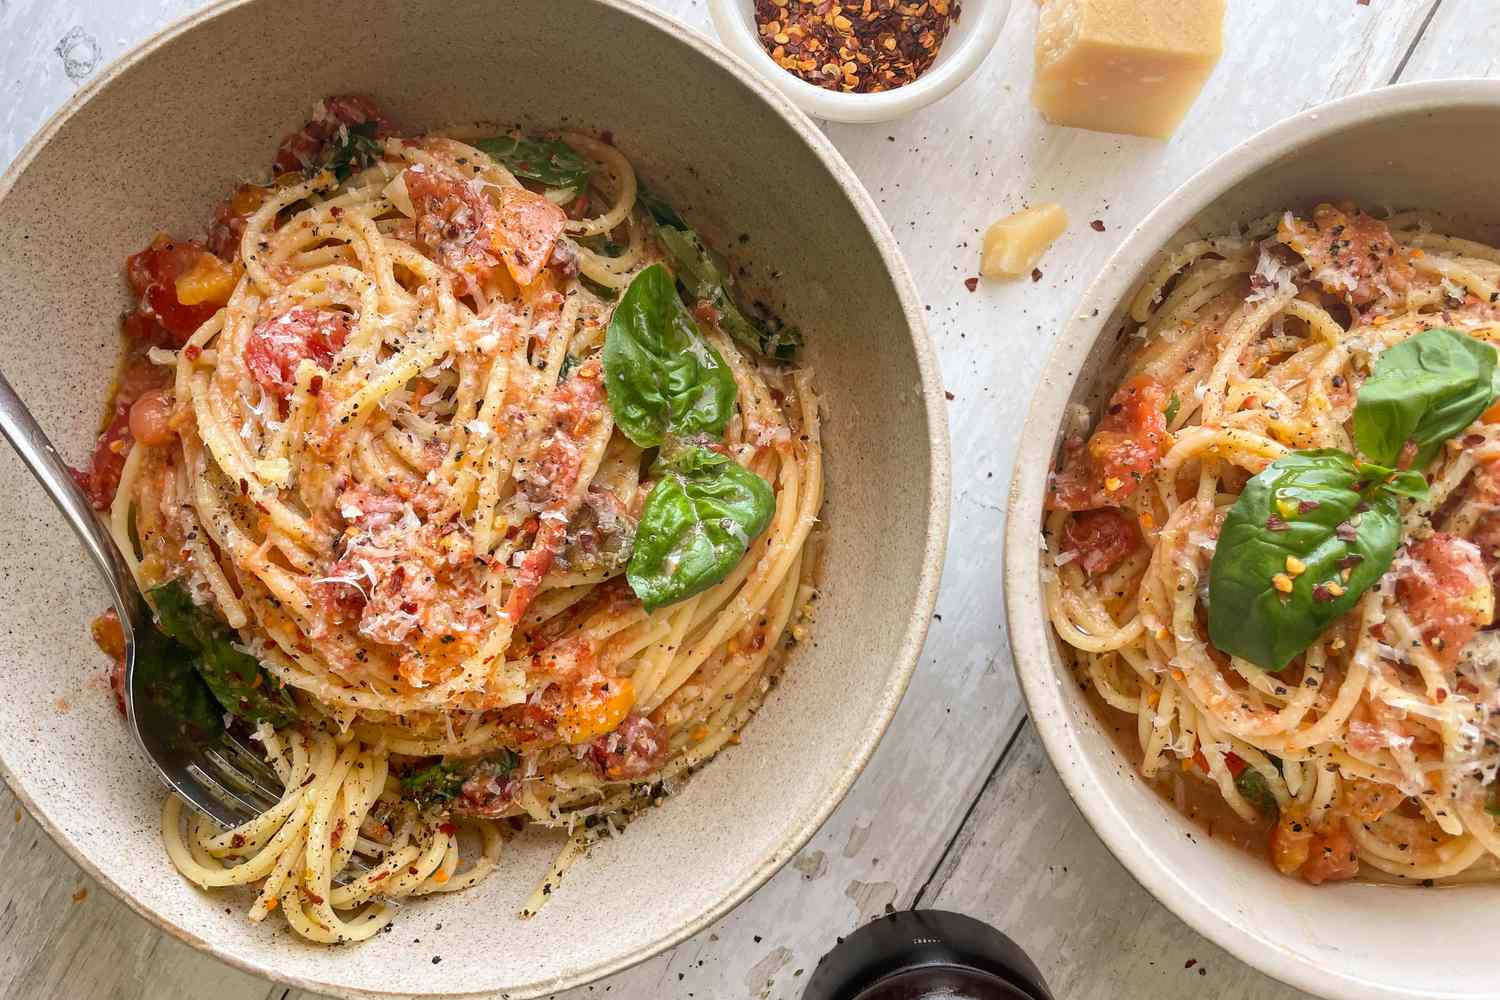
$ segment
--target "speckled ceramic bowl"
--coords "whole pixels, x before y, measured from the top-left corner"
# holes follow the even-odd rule
[[[269,922],[249,925],[237,900],[200,893],[171,871],[157,832],[161,790],[115,713],[87,625],[107,601],[69,532],[8,450],[0,460],[0,566],[7,597],[0,605],[0,760],[5,780],[74,859],[161,928],[246,969],[320,992],[352,997],[501,995],[531,998],[618,970],[689,936],[742,900],[800,848],[848,790],[890,720],[910,676],[934,601],[946,530],[949,491],[945,418],[935,362],[896,243],[855,176],[824,138],[780,96],[695,33],[627,0],[450,0],[438,6],[394,0],[244,0],[222,3],[148,41],[79,95],[29,144],[0,184],[0,366],[75,462],[87,455],[117,346],[118,316],[127,304],[121,262],[159,230],[200,233],[216,199],[240,178],[260,174],[277,142],[323,94],[361,90],[376,96],[398,122],[417,128],[483,120],[608,128],[645,178],[750,269],[749,285],[767,288],[785,315],[804,329],[827,407],[829,551],[816,642],[803,647],[746,735],[670,801],[580,863],[538,917],[524,922],[514,916],[557,844],[529,834],[508,851],[503,872],[474,891],[408,904],[398,917],[400,932],[338,950],[305,946]]]
[[[1123,360],[1119,339],[1130,293],[1172,248],[1197,234],[1214,234],[1272,211],[1346,197],[1372,208],[1426,208],[1451,220],[1458,234],[1494,243],[1500,236],[1500,206],[1492,166],[1500,157],[1500,80],[1410,84],[1371,92],[1304,112],[1253,137],[1192,178],[1139,225],[1104,267],[1058,338],[1022,432],[1006,530],[1005,575],[1009,630],[1015,661],[1037,731],[1070,794],[1105,844],[1145,888],[1193,928],[1260,971],[1318,995],[1349,1000],[1475,1000],[1500,996],[1495,973],[1494,914],[1500,911],[1500,884],[1437,889],[1338,882],[1316,888],[1278,875],[1266,861],[1207,837],[1149,789],[1102,729],[1062,664],[1041,598],[1039,544],[1045,481],[1069,402],[1098,406],[1117,384]],[[1433,157],[1431,150],[1458,141],[1463,155]]]

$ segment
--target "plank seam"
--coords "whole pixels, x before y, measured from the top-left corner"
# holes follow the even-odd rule
[[[914,896],[910,908],[917,909],[954,849],[956,843],[964,831],[978,804],[1008,758],[1029,721],[1029,716],[1023,713],[992,768],[978,787],[978,791],[966,808],[956,827],[952,836],[944,847],[931,871]]]
[[[1431,24],[1444,0],[1434,0],[1407,49],[1386,85],[1396,84],[1419,45],[1426,31]]]

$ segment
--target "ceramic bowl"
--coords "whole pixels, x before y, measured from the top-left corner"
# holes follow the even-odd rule
[[[845,794],[876,745],[908,683],[932,608],[945,540],[949,492],[946,423],[935,361],[897,245],[852,171],[802,114],[714,45],[675,22],[627,0],[450,0],[439,7],[394,0],[234,0],[179,23],[122,59],[48,122],[0,182],[0,366],[73,462],[87,456],[118,347],[118,317],[128,304],[121,264],[157,232],[202,233],[216,200],[242,177],[261,176],[278,140],[325,94],[371,93],[398,122],[415,129],[480,121],[607,128],[647,181],[748,269],[747,280],[804,330],[827,410],[829,552],[819,622],[738,747],[732,747],[661,808],[595,848],[533,920],[515,915],[559,843],[537,834],[513,841],[501,872],[475,890],[405,905],[396,932],[356,947],[324,949],[297,942],[273,919],[254,926],[243,918],[244,899],[200,893],[170,869],[158,832],[162,790],[116,715],[87,626],[107,600],[67,529],[7,449],[0,461],[0,567],[8,598],[0,604],[0,656],[7,688],[0,702],[0,760],[5,780],[75,861],[159,927],[244,969],[315,991],[349,997],[543,995],[616,971],[689,936],[740,902],[796,852]]]
[[[1118,344],[1130,294],[1169,249],[1199,234],[1214,234],[1272,211],[1348,197],[1370,208],[1425,208],[1450,218],[1459,234],[1492,242],[1500,237],[1500,197],[1493,182],[1493,164],[1500,153],[1500,85],[1498,81],[1448,81],[1391,87],[1328,104],[1272,127],[1232,150],[1185,184],[1139,225],[1104,267],[1059,337],[1023,428],[1006,529],[1005,577],[1009,630],[1015,662],[1037,731],[1070,794],[1105,844],[1145,888],[1189,925],[1256,969],[1315,994],[1347,999],[1496,997],[1492,915],[1500,910],[1500,884],[1437,889],[1345,883],[1314,887],[1280,876],[1266,861],[1204,836],[1145,785],[1095,719],[1076,684],[1070,681],[1042,607],[1039,552],[1044,488],[1068,403],[1098,407],[1117,383],[1123,360]],[[1434,144],[1449,145],[1462,136],[1463,156],[1434,158]]]
[[[997,42],[1010,6],[1010,0],[963,0],[960,17],[952,26],[931,68],[914,82],[894,90],[876,93],[847,93],[831,91],[809,84],[780,67],[760,45],[754,13],[754,0],[708,0],[716,31],[724,44],[807,113],[821,119],[851,123],[872,123],[894,119],[915,112],[950,93],[974,73]]]

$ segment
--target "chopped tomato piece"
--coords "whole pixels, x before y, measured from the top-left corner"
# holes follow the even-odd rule
[[[1340,807],[1342,811],[1360,822],[1374,822],[1401,804],[1406,795],[1393,786],[1356,777],[1345,776],[1342,780],[1340,795]]]
[[[224,265],[201,243],[194,241],[174,241],[160,234],[148,248],[127,259],[127,279],[138,300],[137,310],[149,323],[138,320],[133,324],[127,322],[126,333],[160,346],[178,348],[227,301],[234,282],[216,284],[212,289],[190,281],[188,287],[204,295],[189,303],[179,299],[179,280],[193,273],[205,274]]]
[[[1146,375],[1132,378],[1114,394],[1094,433],[1086,443],[1077,437],[1066,442],[1064,467],[1054,473],[1047,503],[1048,509],[1085,510],[1102,507],[1120,507],[1154,468],[1168,445],[1165,412],[1167,401],[1164,387]]]
[[[255,381],[277,396],[289,396],[294,389],[296,369],[302,360],[310,359],[325,370],[329,368],[333,358],[347,340],[352,324],[349,314],[338,311],[295,307],[256,325],[245,348],[246,363]]]
[[[170,443],[177,435],[169,423],[171,406],[162,390],[152,390],[140,396],[130,407],[128,417],[128,427],[131,436],[141,443],[154,446]]]
[[[480,763],[463,783],[455,808],[460,814],[472,816],[493,818],[501,816],[508,811],[520,786],[520,781],[512,768],[503,769],[491,762],[485,761]]]
[[[96,509],[107,510],[113,502],[127,457],[135,439],[131,432],[131,417],[134,403],[166,382],[163,370],[138,356],[127,364],[113,398],[109,421],[97,439],[95,448],[87,468],[71,470],[75,480],[88,496]]]
[[[549,261],[566,224],[567,216],[563,210],[545,197],[520,187],[508,188],[501,190],[498,224],[496,234],[496,248],[514,280],[522,287],[532,284]]]
[[[1141,544],[1141,534],[1137,521],[1117,508],[1102,508],[1076,513],[1068,522],[1064,531],[1070,552],[1076,552],[1087,574],[1096,575],[1111,570]]]
[[[547,265],[566,222],[565,212],[546,198],[520,188],[503,188],[498,209],[479,187],[451,174],[416,164],[405,172],[405,184],[415,215],[416,237],[427,246],[435,259],[459,277],[461,291],[470,291],[489,271],[503,264],[519,286],[531,285]]]
[[[125,692],[124,688],[125,646],[123,630],[117,613],[112,607],[94,620],[91,626],[91,634],[98,648],[111,659],[110,682],[117,708],[122,717],[126,715]]]
[[[574,495],[583,459],[582,440],[596,431],[605,399],[601,363],[595,358],[581,365],[571,377],[554,391],[550,403],[552,425],[521,487],[541,510],[534,540],[522,563],[503,612],[511,623],[519,622],[566,541],[568,526],[582,499]]]
[[[1278,239],[1305,259],[1313,276],[1327,292],[1342,297],[1353,307],[1364,307],[1379,299],[1403,294],[1410,284],[1412,269],[1406,255],[1397,245],[1386,224],[1360,211],[1351,202],[1334,205],[1325,203],[1316,206],[1311,221],[1285,216],[1278,229]]]
[[[273,169],[278,173],[303,171],[316,162],[319,154],[327,142],[344,126],[375,122],[375,138],[382,138],[394,134],[394,127],[374,101],[365,95],[339,95],[326,98],[315,107],[312,116],[300,130],[287,136],[278,147],[273,163]]]
[[[583,744],[616,730],[634,705],[635,695],[633,684],[628,677],[609,677],[590,687],[585,696],[572,698],[557,724],[559,734],[564,741],[572,745]]]
[[[645,777],[659,769],[667,754],[669,744],[665,731],[648,717],[631,711],[614,731],[594,739],[589,748],[589,757],[602,776],[612,780],[621,780]]]
[[[208,229],[207,245],[211,251],[223,260],[232,260],[239,255],[240,241],[248,219],[264,202],[273,188],[246,183],[238,186],[230,196],[216,207],[213,220]]]
[[[1437,533],[1408,547],[1408,557],[1401,565],[1397,585],[1398,599],[1413,622],[1419,626],[1428,649],[1445,665],[1456,663],[1462,649],[1480,628],[1491,624],[1495,610],[1494,589],[1479,548],[1470,541],[1445,533]]]
[[[1276,823],[1271,827],[1268,838],[1268,849],[1273,865],[1284,875],[1291,876],[1297,874],[1309,858],[1314,834],[1309,822],[1297,813],[1289,810],[1281,813]]]
[[[1334,820],[1328,827],[1315,833],[1309,845],[1308,857],[1300,869],[1299,874],[1304,881],[1316,886],[1328,881],[1346,880],[1355,876],[1359,870],[1359,860],[1351,837],[1343,820],[1339,818]]]

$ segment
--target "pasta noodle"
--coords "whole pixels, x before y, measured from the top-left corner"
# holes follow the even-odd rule
[[[1127,319],[1134,345],[1121,383],[1091,437],[1071,436],[1052,481],[1044,532],[1043,574],[1047,613],[1080,678],[1112,718],[1124,718],[1144,776],[1183,804],[1221,801],[1195,809],[1261,839],[1277,868],[1313,883],[1352,877],[1414,881],[1494,878],[1500,847],[1493,782],[1499,764],[1500,652],[1495,640],[1493,582],[1500,554],[1500,432],[1489,413],[1447,439],[1424,470],[1429,495],[1398,502],[1402,543],[1389,570],[1279,671],[1220,650],[1209,638],[1210,580],[1223,526],[1252,479],[1280,460],[1317,449],[1356,452],[1353,418],[1361,387],[1384,352],[1438,327],[1487,343],[1500,342],[1500,251],[1444,234],[1435,220],[1416,212],[1380,221],[1346,204],[1261,219],[1232,234],[1194,241],[1171,253],[1131,300]],[[1315,502],[1264,518],[1268,538],[1317,506]],[[1290,598],[1303,564],[1288,558],[1283,578],[1265,582]],[[1345,596],[1337,577],[1312,592],[1316,602]]]
[[[699,434],[690,443],[762,479],[773,504],[760,531],[721,521],[744,553],[686,596],[647,611],[627,580],[653,488],[673,476],[665,451],[639,445],[618,425],[601,355],[621,293],[669,256],[627,158],[603,139],[571,132],[551,141],[549,168],[572,169],[589,179],[570,191],[525,157],[494,152],[525,139],[466,131],[398,139],[364,98],[330,98],[278,154],[275,184],[242,186],[215,218],[220,257],[161,239],[131,262],[131,278],[150,351],[134,353],[94,465],[79,478],[110,499],[112,531],[149,595],[179,585],[263,670],[265,687],[245,699],[288,697],[296,721],[250,727],[285,789],[277,803],[241,827],[224,831],[169,796],[161,818],[169,857],[184,877],[204,888],[258,884],[252,920],[279,909],[299,936],[327,944],[365,939],[387,924],[399,899],[471,887],[495,868],[514,821],[568,830],[572,839],[522,915],[533,912],[592,836],[615,828],[737,737],[813,614],[823,485],[818,398],[811,371],[760,356],[729,328],[727,299],[695,310],[700,363],[732,374],[733,405],[719,443]],[[156,308],[163,284],[148,268],[176,266],[172,297]],[[191,315],[180,340],[164,335]]]

